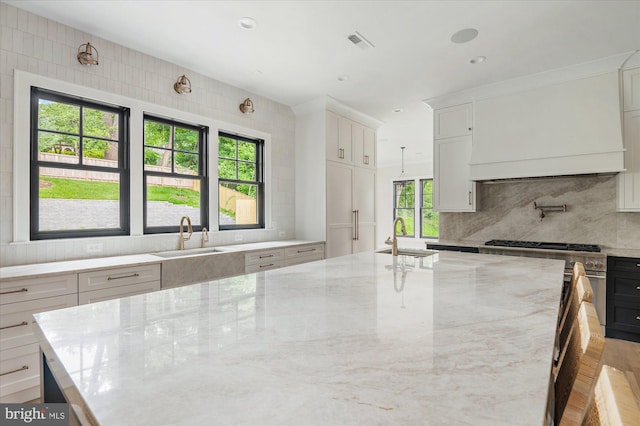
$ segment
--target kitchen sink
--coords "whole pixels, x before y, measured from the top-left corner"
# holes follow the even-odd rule
[[[438,252],[436,251],[420,249],[399,248],[398,251],[398,255],[401,255],[417,257],[428,257]],[[376,253],[388,254],[392,254],[392,249],[386,249],[380,250]]]
[[[180,250],[167,251],[163,252],[152,253],[153,255],[164,258],[169,258],[182,257],[186,256],[195,255],[215,253],[222,253],[223,251],[216,249],[212,247],[206,248],[199,248]]]

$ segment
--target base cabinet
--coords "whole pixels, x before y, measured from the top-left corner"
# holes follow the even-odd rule
[[[640,342],[640,258],[607,257],[607,307],[606,336],[621,339]]]
[[[40,382],[39,349],[37,335],[35,334],[33,314],[77,305],[77,274],[66,274],[54,276],[0,281],[0,403],[20,403],[38,398],[40,394]]]

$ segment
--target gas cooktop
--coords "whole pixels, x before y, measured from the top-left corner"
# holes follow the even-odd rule
[[[495,246],[517,248],[527,248],[538,249],[557,250],[578,251],[589,252],[600,252],[601,248],[597,245],[591,244],[581,244],[569,243],[547,242],[521,241],[513,240],[492,240],[485,242],[485,246]]]

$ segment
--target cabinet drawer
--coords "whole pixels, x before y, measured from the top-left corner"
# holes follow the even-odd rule
[[[31,314],[65,308],[77,305],[77,294],[73,294],[4,305],[0,311],[0,348],[7,349],[23,345],[37,342],[37,338],[33,329],[34,320]]]
[[[281,260],[284,258],[284,249],[277,249],[275,250],[268,250],[250,253],[246,254],[245,261],[245,265],[261,264],[273,262]]]
[[[618,272],[637,272],[639,280],[640,278],[640,259],[630,258],[626,258],[610,257],[607,267],[608,272],[615,274]]]
[[[0,304],[5,304],[19,302],[69,294],[77,293],[78,289],[78,281],[77,274],[67,274],[63,275],[56,275],[48,277],[42,277],[27,279],[0,281]]]
[[[160,264],[153,264],[149,265],[143,265],[131,267],[118,268],[88,272],[79,274],[78,281],[79,292],[89,291],[106,288],[110,288],[123,286],[140,283],[155,281],[160,281],[161,277],[161,269]]]
[[[300,264],[324,259],[324,254],[322,253],[316,253],[311,255],[303,256],[299,256],[288,258],[286,261],[286,266],[288,266]]]
[[[79,293],[78,298],[79,305],[103,301],[146,293],[158,290],[161,288],[161,284],[159,280],[150,282],[140,283],[123,286],[102,289]]]
[[[616,298],[620,297],[630,302],[636,301],[640,303],[640,277],[626,276],[622,274],[621,275],[612,277],[609,281],[609,285],[613,284],[613,297]]]
[[[613,307],[613,325],[615,329],[638,333],[640,333],[640,306],[625,305],[619,306],[617,305]]]
[[[278,260],[276,261],[266,261],[262,263],[256,264],[247,265],[245,269],[245,273],[253,273],[282,267],[285,265],[283,260]]]
[[[40,383],[39,372],[39,348],[37,343],[0,351],[0,402],[4,403],[15,402],[24,402],[24,391],[28,389],[35,389],[39,395],[39,387]],[[16,396],[17,393],[22,393],[17,399]]]
[[[286,249],[286,256],[287,260],[297,257],[303,257],[320,254],[324,256],[324,245],[320,244],[316,244],[318,245],[313,245],[297,247],[291,247]]]

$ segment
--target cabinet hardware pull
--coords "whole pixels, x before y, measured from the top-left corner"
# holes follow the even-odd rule
[[[340,159],[344,159],[344,148],[339,148],[338,156]]]
[[[264,268],[274,266],[274,265],[272,262],[271,264],[261,265],[259,265],[260,268]]]
[[[309,248],[311,249],[307,249],[297,250],[297,253],[302,253],[315,251],[317,249],[313,248]]]
[[[358,242],[359,238],[359,210],[356,210],[356,239]]]
[[[25,321],[21,322],[21,323],[8,326],[0,327],[0,331],[1,330],[18,327],[22,326],[26,326],[30,324],[29,323]]]
[[[269,255],[260,255],[259,257],[260,259],[273,257],[275,255],[271,254],[267,254]]]
[[[4,373],[0,373],[0,376],[4,376],[10,374],[15,373],[20,371],[29,369],[28,365],[23,365],[22,367],[17,369],[5,372]]]
[[[354,223],[353,235],[352,240],[355,241],[357,240],[357,215],[356,210],[353,210],[352,212],[354,216],[354,220],[353,225]]]
[[[369,157],[370,156],[366,155],[364,157],[363,163],[367,165],[369,164]]]
[[[469,205],[472,205],[472,193],[470,190],[468,193],[468,201]]]
[[[26,288],[21,288],[23,289],[9,291],[3,292],[0,293],[0,295],[13,294],[13,293],[28,292],[28,289]]]
[[[106,279],[108,280],[112,280],[128,278],[135,277],[139,277],[139,275],[138,273],[134,273],[134,274],[127,275],[116,277],[112,277],[110,276]]]

